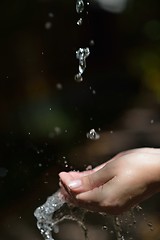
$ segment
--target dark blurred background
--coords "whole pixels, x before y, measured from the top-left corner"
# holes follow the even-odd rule
[[[47,197],[58,189],[58,173],[63,170],[67,171],[71,169],[83,170],[89,165],[95,166],[107,160],[119,152],[127,149],[139,147],[159,147],[160,141],[160,114],[159,110],[160,98],[160,0],[136,0],[128,2],[126,9],[118,14],[107,11],[92,2],[83,15],[83,24],[80,28],[76,23],[79,18],[75,9],[75,1],[53,0],[1,0],[0,9],[0,143],[0,240],[42,239],[36,227],[36,223],[33,213],[35,208],[43,203]],[[158,194],[144,203],[144,209],[153,223],[155,230],[149,233],[143,214],[139,221],[140,223],[134,231],[134,239],[159,239],[160,233],[158,227],[160,220],[159,195]],[[73,79],[78,70],[78,62],[74,53],[80,47],[90,47],[91,53],[87,61],[87,67],[84,74],[84,82],[78,83]],[[98,223],[90,223],[92,235],[90,239],[112,239],[112,236],[102,233]],[[76,232],[75,226],[66,226],[70,229],[68,235],[62,236],[57,236],[57,239],[83,239],[78,234],[70,236],[71,231]],[[93,128],[101,135],[99,140],[93,141],[86,138],[86,133]]]

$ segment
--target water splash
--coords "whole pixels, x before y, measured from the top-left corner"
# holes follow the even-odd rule
[[[90,55],[90,51],[88,47],[86,48],[79,48],[76,52],[76,57],[79,61],[79,73],[75,75],[75,80],[79,82],[83,81],[83,79],[82,75],[84,72],[86,68],[86,58]]]
[[[43,205],[39,207],[35,210],[34,215],[37,219],[37,226],[40,231],[40,232],[45,240],[54,240],[53,235],[52,237],[52,232],[57,233],[58,231],[58,224],[63,221],[67,219],[70,220],[75,221],[80,225],[84,232],[85,238],[86,239],[88,238],[87,233],[87,229],[85,225],[84,224],[84,220],[85,214],[87,211],[77,207],[70,203],[67,203],[64,197],[60,191],[59,189],[58,191],[51,196],[47,198],[47,200]]]

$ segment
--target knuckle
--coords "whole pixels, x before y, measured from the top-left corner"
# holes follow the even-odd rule
[[[86,176],[88,177],[84,177],[84,180],[86,188],[91,190],[96,187],[96,183],[93,176],[91,175]]]

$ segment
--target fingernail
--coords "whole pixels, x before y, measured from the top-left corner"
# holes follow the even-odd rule
[[[82,184],[81,180],[79,179],[72,181],[68,184],[69,188],[74,189],[80,187]]]

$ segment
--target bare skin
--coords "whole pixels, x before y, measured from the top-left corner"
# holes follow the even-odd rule
[[[148,148],[140,148],[123,152],[117,155],[110,160],[94,169],[89,171],[79,172],[62,172],[59,174],[61,181],[67,190],[68,198],[76,204],[89,210],[95,211],[102,212],[115,215],[120,214],[160,191],[160,149]]]

